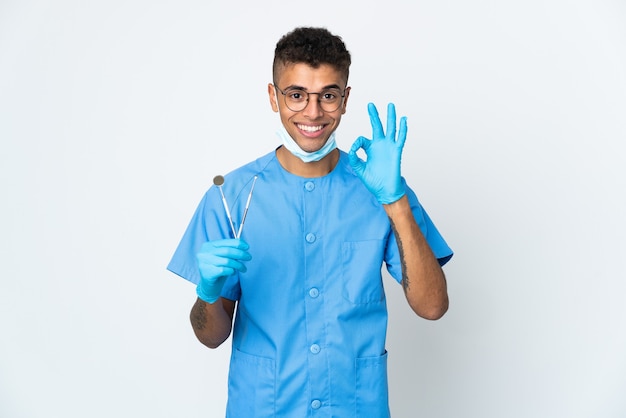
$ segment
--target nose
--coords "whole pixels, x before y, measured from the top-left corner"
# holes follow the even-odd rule
[[[309,93],[307,103],[305,107],[302,111],[304,115],[312,119],[322,116],[324,112],[321,107],[319,99],[319,93]]]

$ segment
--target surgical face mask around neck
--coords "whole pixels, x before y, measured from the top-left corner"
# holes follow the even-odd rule
[[[294,155],[306,163],[320,160],[323,158],[336,148],[335,132],[332,133],[322,148],[314,152],[309,152],[302,150],[289,134],[283,125],[276,133],[282,141],[283,145]]]
[[[302,150],[299,146],[293,139],[287,131],[285,127],[281,124],[280,129],[276,132],[282,143],[291,153],[306,163],[320,160],[323,158],[336,148],[335,132],[332,133],[322,148],[314,152],[309,152]],[[275,89],[276,95],[276,101],[278,106],[279,96]]]

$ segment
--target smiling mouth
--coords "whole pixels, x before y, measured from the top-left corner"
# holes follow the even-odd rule
[[[316,132],[322,130],[324,127],[324,125],[312,126],[306,125],[296,124],[297,128],[303,131],[310,132]]]

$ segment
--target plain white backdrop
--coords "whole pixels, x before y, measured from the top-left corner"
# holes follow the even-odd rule
[[[195,341],[187,316],[196,295],[192,285],[164,270],[195,208],[214,175],[225,173],[275,148],[278,118],[270,109],[266,91],[275,43],[281,35],[299,25],[323,26],[342,36],[353,56],[350,102],[338,133],[338,143],[345,150],[358,135],[371,135],[366,106],[370,100],[383,109],[391,101],[409,121],[409,133],[403,160],[403,173],[457,254],[446,267],[452,308],[442,320],[430,323],[411,314],[398,285],[386,280],[390,317],[389,334],[391,405],[393,417],[464,418],[616,418],[626,416],[626,278],[624,273],[626,180],[626,4],[620,0],[428,1],[289,2],[158,0],[71,1],[0,0],[0,416],[8,418],[223,417],[230,341],[213,351]]]

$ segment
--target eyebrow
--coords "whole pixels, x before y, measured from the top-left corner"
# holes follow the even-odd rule
[[[290,85],[283,89],[284,90],[298,90],[307,91],[309,90],[305,87],[297,85]],[[330,89],[337,89],[341,90],[340,86],[336,84],[332,84],[330,85],[325,86],[319,91],[322,91]]]

